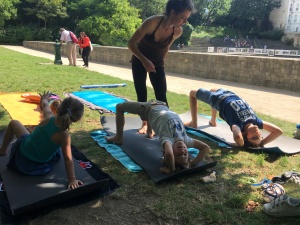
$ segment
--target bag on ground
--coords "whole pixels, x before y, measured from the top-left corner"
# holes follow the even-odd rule
[[[90,47],[91,51],[93,51],[93,47],[91,41],[90,42]]]

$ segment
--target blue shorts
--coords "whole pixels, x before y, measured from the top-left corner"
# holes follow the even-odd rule
[[[219,111],[220,108],[219,107],[220,102],[226,97],[229,96],[234,95],[236,94],[232,92],[227,90],[222,89],[218,89],[216,92],[212,92],[201,88],[197,91],[196,96],[196,98],[199,100],[204,102],[210,105],[210,106],[218,111]]]
[[[11,169],[15,170],[21,173],[28,175],[43,175],[51,171],[53,167],[55,162],[56,162],[60,159],[61,155],[60,147],[58,150],[51,160],[47,162],[36,162],[31,160],[20,154],[20,151],[19,151],[22,141],[26,139],[29,134],[24,134],[26,135],[23,135],[13,143],[10,154],[9,161],[7,165],[8,168]]]

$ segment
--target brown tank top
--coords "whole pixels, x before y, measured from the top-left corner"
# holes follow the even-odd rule
[[[157,27],[152,34],[146,35],[143,38],[138,44],[138,48],[142,54],[150,60],[157,67],[164,67],[164,56],[168,51],[169,50],[168,46],[172,40],[173,39],[175,27],[173,27],[173,33],[163,42],[156,42],[155,39],[155,34],[157,30],[161,24],[164,18],[165,17],[163,17]],[[138,62],[140,60],[135,56],[133,54],[132,59],[132,63]]]

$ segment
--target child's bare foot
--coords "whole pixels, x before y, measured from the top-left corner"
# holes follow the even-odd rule
[[[210,119],[209,124],[210,125],[214,127],[218,126],[217,125],[216,121],[211,121]]]
[[[197,129],[198,125],[197,127],[197,122],[189,121],[191,122],[185,122],[184,125],[190,127]]]
[[[146,134],[147,132],[147,125],[142,125],[142,126],[138,131],[139,134]]]
[[[120,145],[123,143],[122,138],[120,138],[116,136],[108,137],[107,135],[105,138],[107,142],[114,143]]]
[[[155,132],[153,130],[150,132],[147,131],[147,138],[151,138],[150,139],[154,137],[155,136]]]

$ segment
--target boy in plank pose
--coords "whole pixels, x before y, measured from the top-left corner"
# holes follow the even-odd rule
[[[224,89],[212,89],[209,91],[201,88],[198,90],[190,90],[190,107],[192,120],[184,125],[197,128],[198,103],[197,100],[203,101],[211,106],[211,119],[209,123],[212,126],[217,126],[216,120],[217,112],[218,111],[221,118],[227,122],[233,134],[233,138],[235,142],[233,145],[237,147],[261,147],[277,138],[282,134],[282,130],[274,124],[264,121],[258,118],[248,103],[232,92]],[[264,138],[262,136],[259,129],[264,129],[270,132],[268,136]]]

